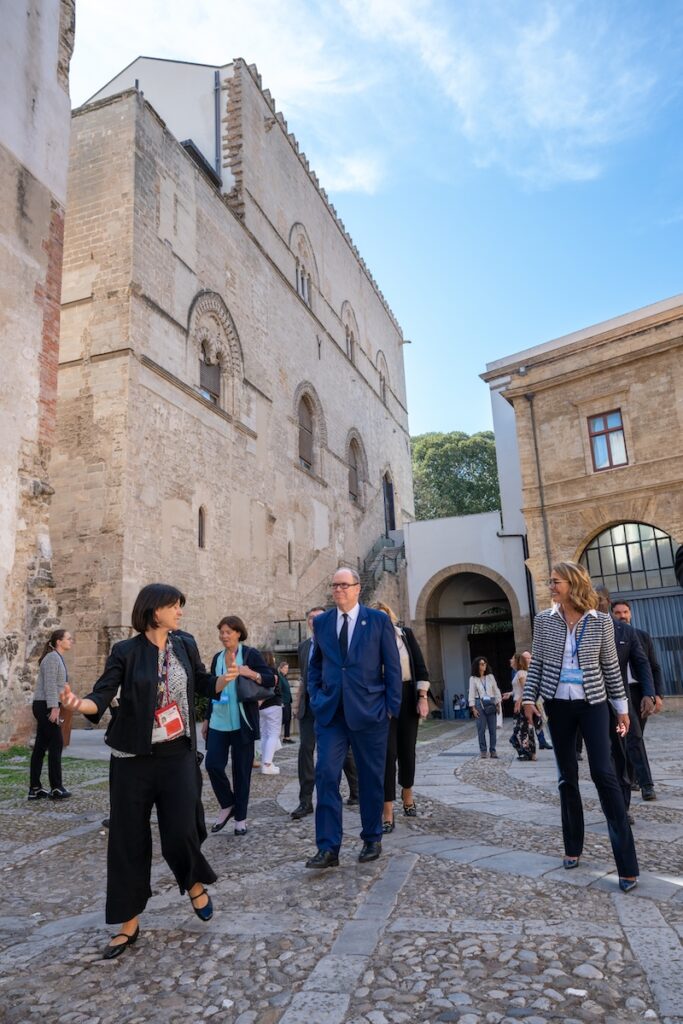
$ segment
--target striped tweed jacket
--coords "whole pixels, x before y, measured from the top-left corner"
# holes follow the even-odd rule
[[[613,623],[610,615],[599,612],[594,615],[589,614],[578,651],[578,661],[584,675],[584,690],[587,701],[592,704],[604,702],[608,696],[612,700],[627,700],[617,655]],[[561,615],[553,608],[540,613],[535,619],[531,661],[523,694],[523,701],[535,702],[540,695],[545,701],[553,699],[559,683],[568,627]]]

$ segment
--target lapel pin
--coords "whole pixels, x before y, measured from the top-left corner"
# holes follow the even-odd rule
[[[361,625],[364,626],[366,625],[366,620],[361,620]]]

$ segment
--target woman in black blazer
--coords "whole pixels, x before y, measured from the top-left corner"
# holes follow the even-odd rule
[[[177,588],[164,584],[152,584],[141,589],[133,608],[132,623],[138,635],[113,646],[103,673],[87,697],[78,698],[66,684],[59,697],[63,706],[97,723],[118,693],[118,708],[107,729],[104,740],[112,749],[110,768],[110,821],[108,841],[106,923],[124,923],[103,952],[104,959],[114,959],[135,943],[139,934],[139,917],[151,895],[150,883],[152,848],[150,821],[152,807],[156,807],[163,855],[174,874],[182,894],[187,890],[194,912],[202,921],[209,921],[214,910],[205,886],[217,879],[200,850],[206,835],[201,799],[201,777],[197,763],[194,709],[196,692],[212,698],[237,674],[230,671],[219,679],[204,669],[193,636],[177,630],[186,598]]]
[[[391,607],[382,602],[376,602],[374,607],[388,615],[394,628],[401,662],[403,688],[401,708],[398,717],[390,719],[385,767],[383,825],[383,833],[387,834],[394,830],[394,802],[396,798],[396,766],[398,760],[398,775],[404,814],[414,818],[417,813],[412,792],[414,782],[416,747],[419,719],[427,717],[429,681],[428,673],[421,650],[412,630],[407,627],[398,625],[397,618]]]
[[[243,837],[247,832],[247,812],[254,755],[255,740],[259,738],[259,710],[257,701],[238,702],[235,682],[231,681],[221,693],[219,698],[211,701],[208,723],[206,769],[220,809],[211,830],[214,834],[222,830],[230,819],[234,817],[234,835]],[[237,615],[224,616],[218,624],[219,636],[224,648],[213,657],[211,668],[217,674],[233,672],[232,678],[241,675],[266,688],[272,688],[275,682],[274,671],[267,665],[259,651],[242,643],[248,636],[246,625]],[[232,787],[225,772],[230,752],[232,757]],[[264,689],[264,699],[273,694],[272,689]]]

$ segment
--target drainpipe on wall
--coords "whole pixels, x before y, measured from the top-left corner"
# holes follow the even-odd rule
[[[529,570],[526,564],[529,554],[528,542],[526,534],[514,533],[506,533],[502,531],[497,531],[496,536],[500,538],[518,538],[522,541],[525,575],[526,590],[532,627],[533,631],[533,622],[536,614],[536,610],[532,578]]]
[[[221,152],[221,125],[220,96],[221,92],[220,77],[220,70],[214,70],[214,102],[215,124],[215,169],[218,176],[222,181]]]
[[[551,553],[548,526],[545,507],[544,492],[541,470],[534,405],[533,402],[535,397],[533,393],[528,393],[523,395],[529,404],[535,460],[536,464],[538,484],[541,515],[548,572],[552,570],[551,561]]]

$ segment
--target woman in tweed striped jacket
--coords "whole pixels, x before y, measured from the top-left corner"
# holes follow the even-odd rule
[[[629,729],[628,705],[618,660],[611,617],[597,611],[598,599],[586,570],[578,564],[563,561],[553,566],[549,585],[554,605],[536,617],[531,660],[523,695],[524,712],[531,723],[538,697],[543,698],[557,763],[565,852],[564,867],[570,869],[578,866],[583,847],[584,833],[583,811],[579,787],[576,741],[579,731],[584,739],[592,777],[605,815],[622,891],[628,891],[635,887],[639,870],[634,843],[623,794],[617,778],[611,755],[610,729],[615,728],[622,737]],[[611,720],[608,699],[615,713],[616,725]]]

